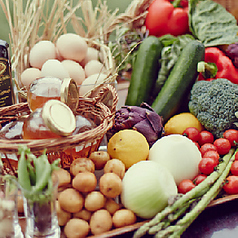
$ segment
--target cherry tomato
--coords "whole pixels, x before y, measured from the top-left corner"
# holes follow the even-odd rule
[[[231,148],[231,145],[229,140],[225,138],[219,138],[215,140],[213,144],[216,146],[217,150],[217,151],[220,155],[224,155],[228,153]]]
[[[236,152],[235,156],[235,160],[238,160],[238,152]]]
[[[233,129],[229,129],[227,130],[223,133],[223,137],[229,140],[231,144],[231,146],[235,146],[238,142],[238,130]]]
[[[180,6],[184,7],[182,8],[188,7],[188,0],[181,0],[180,2]]]
[[[188,179],[185,179],[181,181],[178,186],[178,192],[184,194],[185,194],[195,187],[195,185],[192,180]]]
[[[226,180],[227,180],[223,187],[224,191],[228,194],[238,194],[238,176],[233,175],[229,175],[231,176],[228,176]]]
[[[198,142],[200,145],[201,146],[206,143],[213,143],[214,141],[214,137],[212,133],[208,131],[205,130],[200,132],[200,137],[198,141]]]
[[[194,143],[197,147],[199,150],[200,152],[200,144],[199,146],[198,142],[194,142]]]
[[[206,143],[204,144],[200,147],[200,151],[202,155],[203,158],[203,155],[208,151],[212,151],[210,150],[217,151],[217,149],[215,145],[211,143]]]
[[[200,136],[200,131],[195,127],[190,127],[186,128],[182,134],[190,139],[195,142],[197,142],[199,140]]]
[[[234,175],[238,176],[238,160],[236,160],[232,163],[230,171],[232,175]]]
[[[214,150],[210,150],[206,152],[205,152],[203,156],[203,157],[207,157],[212,158],[218,163],[219,163],[219,160],[220,156],[218,152]]]
[[[211,174],[214,170],[214,169],[218,164],[214,159],[207,157],[205,157],[201,159],[198,165],[198,167],[201,173],[206,174],[204,175],[208,175]]]
[[[200,184],[201,182],[207,178],[207,175],[203,174],[201,174],[197,175],[193,180],[193,183],[196,185]]]

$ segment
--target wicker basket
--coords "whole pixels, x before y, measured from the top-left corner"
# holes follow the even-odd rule
[[[63,168],[69,167],[72,162],[76,157],[73,153],[66,153],[75,147],[79,148],[78,157],[86,157],[93,151],[97,150],[106,132],[112,127],[118,99],[116,90],[112,85],[108,84],[100,87],[96,96],[87,98],[79,97],[79,105],[77,109],[76,114],[84,115],[94,121],[97,126],[93,129],[78,134],[60,138],[61,139],[51,139],[29,140],[18,139],[10,140],[0,139],[0,151],[4,166],[4,171],[9,174],[16,174],[17,164],[17,155],[19,146],[24,144],[36,155],[42,154],[43,150],[47,148],[46,152],[50,161],[51,162],[57,158],[61,158],[61,164]],[[29,115],[30,111],[27,103],[19,103],[14,105],[0,108],[0,123],[3,124],[16,119],[24,115]],[[96,89],[94,89],[93,93]]]

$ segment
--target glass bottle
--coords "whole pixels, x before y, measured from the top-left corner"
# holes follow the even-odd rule
[[[63,102],[70,107],[72,111],[75,111],[78,105],[79,97],[79,91],[76,83],[73,79],[69,78],[65,78],[64,80],[54,77],[41,77],[43,78],[38,78],[32,82],[28,91],[28,99],[27,99],[29,107],[31,111],[35,111],[37,108],[41,108],[47,101],[52,99],[59,100]]]
[[[9,46],[7,42],[0,39],[0,93],[0,107],[7,106],[9,106],[15,103],[15,97],[13,89],[12,78],[11,70],[11,66],[8,52]]]
[[[45,103],[43,107],[37,109],[29,115],[29,116],[24,122],[22,130],[22,135],[23,139],[38,139],[55,138],[59,138],[63,136],[67,136],[71,134],[75,129],[76,125],[76,121],[75,116],[70,108],[64,103],[58,100],[51,99]]]

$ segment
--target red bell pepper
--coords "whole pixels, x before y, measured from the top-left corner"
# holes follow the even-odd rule
[[[236,84],[238,84],[238,69],[233,65],[232,61],[229,57],[225,55],[225,53],[218,48],[216,47],[207,47],[205,50],[205,55],[204,60],[203,62],[199,62],[198,67],[198,72],[200,72],[198,80],[210,80],[218,78],[225,78]]]
[[[166,34],[170,34],[176,36],[188,33],[189,31],[188,7],[183,8],[180,4],[181,0],[176,0],[171,3],[169,0],[154,0],[150,5],[148,9],[148,11],[145,22],[145,25],[150,35],[154,35],[158,37],[159,37]]]

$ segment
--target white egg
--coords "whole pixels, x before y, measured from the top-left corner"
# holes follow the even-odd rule
[[[60,61],[55,59],[50,59],[52,60],[47,60],[43,65],[41,71],[41,76],[44,77],[49,76],[56,77],[62,79],[70,77],[69,73],[68,72]]]
[[[24,86],[28,88],[31,83],[31,82],[40,77],[41,77],[41,71],[37,68],[28,68],[24,70],[21,75],[21,81],[23,85]]]
[[[90,77],[88,76],[99,73],[105,73],[106,69],[102,63],[97,60],[92,60],[88,62],[85,66],[85,69],[84,67],[86,77]]]
[[[95,84],[99,84],[103,82],[106,79],[107,75],[105,74],[96,74],[92,75],[86,78],[82,83],[79,90],[79,95],[82,96],[95,87]]]
[[[78,63],[72,60],[64,60],[61,62],[62,64],[68,72],[71,79],[72,78],[79,86],[85,79],[85,72],[82,66]]]
[[[96,49],[92,47],[88,47],[87,53],[86,56],[80,63],[84,68],[85,66],[89,61],[94,60],[98,60],[99,58],[99,51]]]
[[[86,57],[88,46],[85,40],[80,36],[76,34],[72,33],[67,33],[62,35],[57,39],[56,44],[56,46],[58,50],[60,55],[65,59],[76,60],[74,61],[80,62]]]
[[[43,40],[44,41],[40,41],[34,45],[30,51],[29,56],[29,62],[31,66],[37,68],[41,69],[43,64],[48,60],[51,59],[55,59],[56,57],[56,50],[55,46],[51,41]]]

